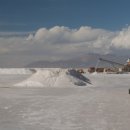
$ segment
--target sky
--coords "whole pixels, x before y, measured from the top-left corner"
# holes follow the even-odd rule
[[[60,26],[66,26],[72,28],[77,28],[81,26],[90,26],[98,28],[102,28],[110,30],[120,30],[121,28],[126,26],[130,24],[130,16],[129,18],[130,7],[129,9],[130,1],[128,0],[0,0],[0,27],[1,31],[32,31],[37,29],[41,27],[45,27],[50,28],[57,25]]]
[[[0,0],[0,62],[4,65],[10,65],[20,63],[27,63],[40,60],[56,61],[57,60],[65,60],[70,58],[74,58],[80,55],[83,55],[88,53],[111,54],[122,55],[126,55],[130,56],[129,51],[130,53],[130,19],[129,15],[130,9],[130,0]]]

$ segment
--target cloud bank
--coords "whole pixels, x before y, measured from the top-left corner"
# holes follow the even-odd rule
[[[30,57],[30,59],[33,59],[34,57],[38,60],[56,60],[73,58],[78,56],[81,55],[88,53],[111,54],[129,54],[130,50],[130,27],[124,28],[122,30],[114,32],[103,29],[94,28],[87,26],[83,26],[78,29],[72,29],[67,27],[61,26],[56,26],[49,29],[45,28],[41,28],[34,32],[30,33],[16,33],[18,32],[12,33],[6,33],[0,32],[0,55],[8,55],[13,56],[17,55],[18,58],[18,56],[22,56],[25,58]]]

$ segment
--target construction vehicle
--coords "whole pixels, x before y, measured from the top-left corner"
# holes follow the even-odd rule
[[[99,58],[95,68],[96,73],[97,72],[114,72],[118,73],[122,72],[124,67],[125,67],[125,65],[117,62],[105,59],[101,58]],[[109,67],[99,68],[98,65],[103,62],[106,63],[110,66]]]

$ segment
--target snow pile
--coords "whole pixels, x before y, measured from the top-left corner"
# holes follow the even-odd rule
[[[22,74],[20,75],[25,74],[32,74],[33,73],[33,69],[19,68],[0,68],[0,74]]]
[[[54,68],[56,69],[36,69],[36,73],[34,73],[31,77],[24,81],[20,83],[16,84],[15,85],[15,86],[28,87],[63,87],[80,86],[86,86],[89,81],[88,79],[75,70],[73,69],[62,69],[56,68],[58,69]]]
[[[97,72],[93,72],[92,75],[97,75],[98,73]]]

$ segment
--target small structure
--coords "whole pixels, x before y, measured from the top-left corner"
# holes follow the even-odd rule
[[[95,72],[95,67],[90,67],[89,69],[88,67],[88,72],[91,73]]]
[[[103,73],[105,70],[105,68],[96,68],[96,72],[101,73]]]
[[[122,68],[124,72],[130,72],[130,58],[129,57],[127,61],[126,62],[126,63],[123,68]]]
[[[130,58],[128,58],[127,61],[127,65],[130,65]]]

